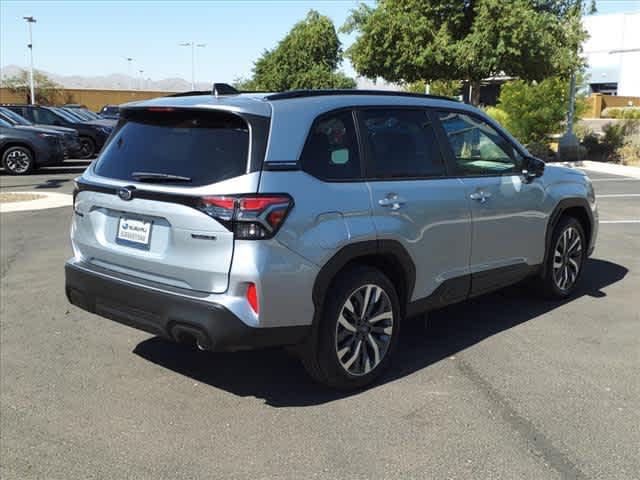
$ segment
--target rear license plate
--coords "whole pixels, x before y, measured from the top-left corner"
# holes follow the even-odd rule
[[[140,248],[148,248],[152,226],[152,222],[124,217],[120,217],[118,225],[118,229],[116,239],[117,243],[119,243]]]

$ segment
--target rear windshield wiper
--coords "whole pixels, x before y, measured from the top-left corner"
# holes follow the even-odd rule
[[[132,172],[131,176],[135,179],[142,182],[171,182],[175,181],[180,182],[190,182],[193,180],[189,177],[171,174],[150,172]]]

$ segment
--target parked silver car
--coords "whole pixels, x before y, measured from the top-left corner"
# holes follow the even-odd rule
[[[179,342],[191,342],[206,350],[231,350],[278,345],[295,345],[312,377],[335,388],[359,388],[372,382],[388,366],[404,321],[409,317],[531,278],[546,295],[562,299],[573,291],[596,240],[598,220],[594,191],[588,178],[578,171],[546,164],[531,156],[513,137],[477,108],[439,97],[374,91],[299,91],[271,94],[240,94],[218,85],[214,94],[163,98],[121,106],[121,120],[96,162],[77,181],[71,238],[75,256],[66,263],[66,292],[70,301],[83,309]]]

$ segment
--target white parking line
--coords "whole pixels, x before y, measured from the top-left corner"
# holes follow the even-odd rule
[[[638,224],[640,223],[640,219],[636,220],[601,220],[597,223],[602,224]]]
[[[597,195],[597,198],[611,198],[630,197],[640,197],[640,194],[605,194],[603,195]]]

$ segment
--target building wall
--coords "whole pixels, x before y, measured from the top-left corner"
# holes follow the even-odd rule
[[[587,73],[589,83],[618,83],[617,94],[623,96],[640,96],[640,12],[586,16],[582,22],[589,35],[583,47],[583,51],[588,64]]]
[[[55,103],[59,105],[67,103],[74,103],[83,104],[93,111],[97,111],[103,106],[107,104],[119,104],[170,95],[177,92],[155,91],[127,90],[109,90],[87,89],[63,89],[60,94]],[[7,88],[0,88],[0,103],[28,103],[28,99],[18,94],[10,92]]]
[[[598,94],[594,94],[586,99],[589,107],[582,117],[585,118],[601,118],[601,113],[605,108],[624,107],[640,107],[640,97],[606,95]]]

